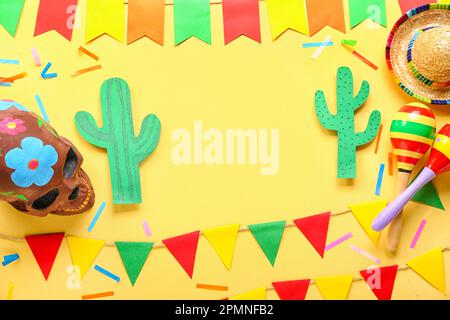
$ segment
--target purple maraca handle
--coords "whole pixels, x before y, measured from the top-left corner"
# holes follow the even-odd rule
[[[435,172],[429,168],[425,167],[411,185],[387,206],[375,219],[372,224],[372,228],[376,231],[381,231],[401,212],[403,208],[419,190],[436,176]]]

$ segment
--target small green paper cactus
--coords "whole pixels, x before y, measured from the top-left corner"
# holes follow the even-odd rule
[[[139,167],[141,162],[147,158],[157,147],[160,137],[161,125],[158,117],[152,114],[147,116],[143,121],[139,135],[135,138],[131,107],[130,90],[125,80],[117,78],[113,78],[104,82],[101,89],[101,97],[103,124],[102,128],[98,127],[92,115],[83,111],[77,113],[75,117],[76,126],[81,135],[90,143],[98,147],[107,149],[109,162],[113,195],[113,203],[118,204],[133,204],[142,202]]]
[[[350,178],[352,179],[356,177],[356,151],[357,147],[368,143],[374,139],[378,132],[381,121],[381,113],[377,110],[373,111],[370,116],[367,127],[363,132],[355,133],[355,123],[354,114],[357,109],[362,106],[369,96],[370,90],[370,86],[367,81],[363,81],[361,88],[358,94],[354,97],[354,86],[352,72],[348,67],[340,67],[337,73],[337,113],[334,115],[329,111],[323,91],[317,91],[315,98],[315,110],[318,118],[322,126],[329,130],[337,131],[338,137],[338,178]]]

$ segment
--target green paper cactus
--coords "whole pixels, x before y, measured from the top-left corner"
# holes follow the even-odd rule
[[[75,117],[76,126],[81,135],[90,143],[101,148],[107,149],[113,193],[113,203],[118,204],[133,204],[142,202],[139,167],[141,162],[145,160],[157,147],[160,137],[161,125],[158,117],[152,114],[144,118],[139,135],[135,136],[132,114],[129,85],[123,79],[113,78],[104,82],[101,88],[101,97],[103,128],[98,127],[92,115],[83,111],[77,113]]]
[[[381,123],[381,113],[377,110],[373,111],[370,116],[366,129],[362,132],[355,133],[355,122],[354,115],[355,111],[363,105],[369,96],[370,90],[370,86],[367,81],[363,81],[359,93],[354,97],[354,87],[352,71],[347,67],[340,67],[337,73],[337,113],[333,114],[329,111],[323,90],[317,91],[315,98],[315,108],[316,114],[322,126],[329,130],[337,131],[338,137],[338,178],[348,178],[352,179],[356,177],[356,151],[357,147],[368,143],[376,137]]]

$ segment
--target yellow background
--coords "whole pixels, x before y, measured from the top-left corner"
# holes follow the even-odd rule
[[[53,126],[77,145],[85,157],[84,167],[89,174],[97,192],[97,203],[91,211],[80,216],[36,218],[16,212],[5,203],[0,206],[0,233],[15,236],[64,231],[68,234],[115,241],[156,241],[195,230],[233,223],[248,224],[298,218],[329,210],[336,212],[345,210],[348,204],[373,199],[379,164],[386,161],[390,145],[387,133],[392,116],[398,108],[413,100],[393,84],[384,62],[384,46],[390,29],[400,13],[397,1],[387,1],[388,28],[369,29],[369,21],[344,34],[327,27],[311,38],[289,31],[273,42],[271,38],[265,2],[261,4],[262,45],[242,37],[227,46],[223,46],[223,27],[221,5],[211,5],[213,46],[209,46],[194,38],[175,48],[173,41],[173,6],[166,6],[165,46],[161,47],[146,38],[126,47],[106,35],[86,46],[101,57],[102,70],[72,78],[70,73],[96,63],[76,50],[84,41],[85,0],[80,0],[81,24],[70,43],[55,32],[33,37],[38,1],[27,1],[15,39],[0,28],[0,57],[5,58],[20,58],[21,66],[0,65],[0,73],[6,77],[26,70],[30,76],[16,82],[12,88],[1,88],[1,98],[13,99],[40,113],[33,96],[40,94]],[[450,246],[450,217],[441,211],[410,203],[399,253],[395,256],[387,255],[381,238],[378,248],[372,244],[351,214],[331,218],[328,243],[349,232],[355,235],[352,239],[330,251],[321,259],[300,232],[292,228],[286,230],[274,269],[268,262],[250,233],[241,233],[238,238],[232,269],[228,272],[204,237],[200,238],[193,281],[189,278],[166,249],[153,250],[134,288],[130,285],[116,248],[105,247],[94,262],[122,277],[119,285],[91,268],[84,278],[80,290],[67,290],[67,268],[71,263],[69,251],[64,240],[49,279],[45,281],[26,243],[0,241],[0,255],[19,252],[21,260],[0,270],[0,298],[6,298],[8,282],[14,282],[14,299],[80,299],[82,294],[114,290],[114,299],[216,299],[240,293],[275,281],[344,274],[356,274],[373,263],[350,249],[350,244],[355,244],[381,259],[382,265],[403,264],[409,259],[438,246]],[[73,119],[78,110],[88,110],[100,121],[99,90],[102,82],[111,77],[122,77],[129,83],[132,93],[135,128],[139,131],[141,120],[149,113],[158,114],[163,126],[160,144],[153,155],[141,166],[143,205],[113,206],[112,202],[106,151],[90,146],[76,131]],[[274,176],[260,176],[258,166],[175,166],[171,161],[171,135],[174,129],[185,128],[192,130],[194,120],[202,120],[205,128],[280,128],[280,172]],[[358,177],[351,183],[336,179],[337,140],[335,134],[321,128],[314,113],[313,100],[316,89],[325,89],[331,108],[335,105],[335,76],[337,68],[344,65],[352,67],[357,85],[365,78],[373,85],[370,98],[356,117],[358,130],[365,129],[369,113],[376,108],[382,111],[382,121],[385,127],[378,155],[374,154],[375,142],[359,150],[357,157]],[[394,299],[446,299],[412,271],[399,272],[393,294]],[[338,43],[344,39],[358,39],[358,50],[381,67],[378,71],[371,70]],[[30,48],[37,49],[44,64],[50,60],[59,78],[47,80],[40,79],[41,68],[34,68]],[[322,40],[330,34],[336,45],[327,48],[315,62],[310,58],[315,49],[301,49],[302,42]],[[353,283],[349,299],[375,299],[372,293],[362,281]],[[435,179],[444,205],[450,206],[448,174]],[[420,222],[424,217],[428,222],[415,250],[408,249],[410,242]],[[195,289],[195,283],[207,283],[230,286],[228,293]],[[381,195],[390,200],[394,194],[395,179],[386,174]],[[87,228],[102,200],[108,205],[91,234]],[[440,126],[449,120],[447,107],[433,107]],[[153,236],[147,238],[141,225],[144,218],[149,221]],[[306,299],[321,299],[316,286],[311,286]],[[273,291],[268,291],[268,298],[278,298]],[[444,253],[447,263],[450,256]]]

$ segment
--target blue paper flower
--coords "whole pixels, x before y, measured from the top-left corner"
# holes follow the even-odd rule
[[[11,150],[6,154],[5,159],[6,165],[10,168],[15,170],[11,175],[11,179],[15,185],[24,188],[30,187],[33,183],[39,186],[44,186],[50,181],[54,173],[52,166],[56,164],[58,160],[58,155],[54,147],[50,145],[43,145],[43,143],[40,139],[33,137],[26,137],[21,142],[21,148],[16,148]]]

